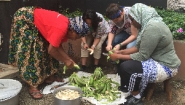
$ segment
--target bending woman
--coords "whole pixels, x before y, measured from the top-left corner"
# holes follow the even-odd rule
[[[82,63],[82,67],[85,71],[86,67],[86,64],[88,56],[89,58],[89,53],[87,49],[90,48],[95,51],[94,52],[93,56],[94,58],[94,68],[98,67],[99,65],[99,59],[101,58],[102,46],[107,37],[108,33],[110,29],[110,28],[107,21],[105,19],[102,14],[99,13],[92,10],[86,10],[83,14],[83,20],[87,23],[91,30],[90,31],[90,35],[88,35],[85,37],[80,38],[82,39],[81,50]]]
[[[117,59],[129,60],[122,63],[121,64],[119,68],[119,72],[121,79],[121,84],[120,88],[122,91],[127,90],[132,93],[131,94],[131,98],[130,96],[127,101],[124,105],[142,105],[141,96],[148,83],[162,82],[163,81],[172,77],[176,75],[181,62],[178,57],[176,53],[174,48],[172,34],[169,29],[167,25],[162,21],[162,19],[155,10],[154,8],[148,6],[141,3],[137,3],[131,7],[129,14],[129,16],[131,20],[133,25],[138,28],[139,32],[139,33],[136,46],[129,49],[122,50],[110,55],[112,60],[119,60]]]
[[[81,37],[81,35],[85,35],[89,29],[86,23],[82,21],[82,18],[77,17],[68,19],[67,17],[54,11],[46,10],[41,8],[31,7],[23,7],[16,11],[13,18],[10,37],[9,56],[9,64],[13,65],[18,67],[20,72],[20,77],[30,86],[29,91],[30,95],[35,99],[42,98],[42,95],[38,89],[38,85],[44,82],[45,78],[51,78],[52,75],[57,72],[59,65],[59,61],[63,62],[69,68],[73,67],[75,63],[64,51],[62,47],[62,43],[67,41],[68,38],[73,40],[77,39]],[[49,80],[52,82],[52,79]]]

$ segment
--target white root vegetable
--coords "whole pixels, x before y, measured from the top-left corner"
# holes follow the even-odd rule
[[[91,56],[94,52],[94,50],[90,48],[87,49],[90,53]]]
[[[67,67],[68,66],[64,65],[63,70],[63,74],[65,74],[67,69]],[[75,68],[79,70],[80,70],[80,66],[76,64],[75,63],[74,68]]]
[[[56,95],[56,97],[62,100],[72,100],[76,99],[80,97],[80,93],[77,91],[69,89],[67,89],[59,91]]]

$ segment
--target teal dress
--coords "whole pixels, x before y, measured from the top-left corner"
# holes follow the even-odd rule
[[[31,86],[36,87],[44,81],[47,77],[56,73],[59,66],[59,62],[48,54],[47,47],[48,49],[49,44],[42,36],[37,29],[34,24],[34,15],[33,15],[35,7],[25,7],[21,8],[15,12],[12,22],[10,37],[9,53],[9,57],[8,62],[10,65],[17,66],[20,72],[20,77],[25,81]]]

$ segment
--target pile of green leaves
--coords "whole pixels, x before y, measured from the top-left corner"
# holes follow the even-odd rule
[[[94,71],[94,73],[89,76],[81,76],[81,77],[77,75],[78,74],[74,72],[69,78],[69,81],[71,85],[76,86],[82,89],[84,98],[85,97],[93,97],[97,100],[102,102],[102,103],[106,104],[110,103],[114,101],[118,98],[120,98],[121,93],[118,90],[119,83],[118,83],[105,75],[100,67],[97,67]]]
[[[167,24],[171,31],[174,39],[177,40],[185,40],[185,18],[185,14],[183,13],[176,12],[172,10],[168,10],[160,8],[156,8],[156,10],[161,17],[162,17],[164,22]],[[183,29],[184,31],[178,32],[178,31],[181,27],[182,31]]]

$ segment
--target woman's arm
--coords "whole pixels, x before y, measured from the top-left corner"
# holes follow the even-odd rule
[[[138,29],[131,24],[131,35],[125,40],[119,44],[114,47],[115,49],[119,50],[121,46],[124,46],[136,39],[138,34]]]
[[[87,45],[86,38],[84,37],[81,38],[83,45],[84,50],[85,49],[89,48],[88,43]]]
[[[155,53],[156,48],[157,48],[160,41],[161,41],[162,35],[158,26],[154,24],[151,24],[147,26],[147,27],[141,36],[141,37],[140,41],[141,40],[138,47],[139,47],[139,51],[136,53],[131,54],[131,58],[135,60],[142,61],[144,61],[150,58],[151,58],[152,54]]]
[[[114,61],[121,59],[122,60],[127,60],[131,59],[130,54],[138,52],[138,49],[135,47],[131,47],[133,48],[130,48],[123,50],[118,51],[110,55],[110,58]]]
[[[74,63],[74,61],[67,55],[63,49],[62,45],[58,48],[54,47],[50,44],[49,43],[48,52],[53,58],[54,58],[59,61],[60,61],[64,62],[67,67],[69,68],[73,67]]]
[[[100,41],[101,38],[95,38],[92,46],[90,47],[93,49],[97,46]]]
[[[81,38],[83,44],[84,44],[88,43],[86,42],[86,38],[84,37]]]
[[[111,60],[116,61],[117,60],[121,60],[119,59],[124,60],[130,60],[131,59],[130,55],[126,55],[118,54],[112,53],[114,54],[110,54],[110,56]]]
[[[107,51],[112,50],[112,43],[114,36],[114,34],[110,32],[108,35],[108,41],[106,49]]]
[[[120,50],[120,53],[124,55],[126,54],[130,54],[138,52],[138,51],[137,47],[133,46],[135,47],[127,48],[129,49]]]
[[[138,29],[137,28],[132,25],[134,24],[131,24],[131,33],[130,37],[121,43],[122,47],[123,46],[131,42],[137,38],[138,33]]]

